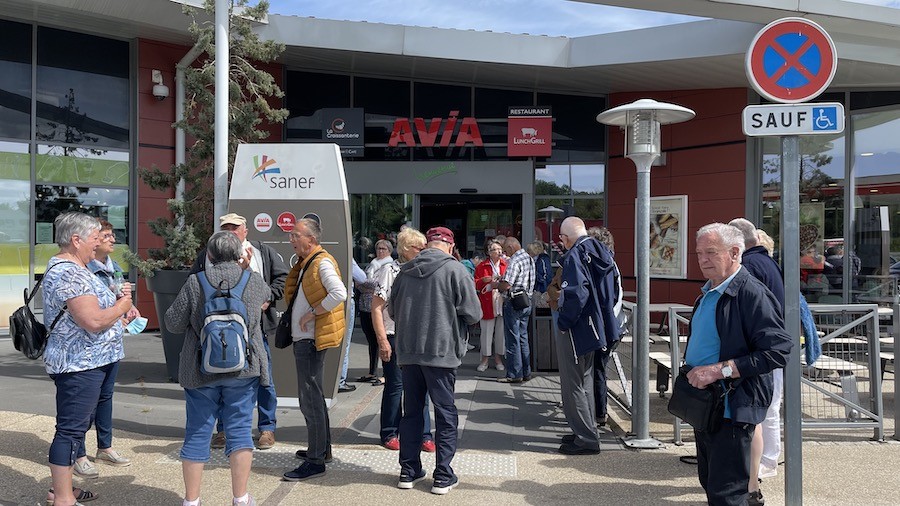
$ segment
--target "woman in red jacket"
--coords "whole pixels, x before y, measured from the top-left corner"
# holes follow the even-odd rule
[[[498,371],[505,371],[501,356],[505,353],[505,342],[502,312],[503,300],[497,289],[499,281],[506,271],[507,261],[502,258],[503,253],[501,244],[495,240],[490,240],[487,245],[486,250],[489,257],[477,266],[474,274],[476,286],[483,313],[483,318],[480,323],[481,327],[481,362],[476,370],[482,372],[486,370],[493,346],[495,366]]]

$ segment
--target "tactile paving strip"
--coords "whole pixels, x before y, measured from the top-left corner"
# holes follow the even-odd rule
[[[399,473],[398,452],[376,449],[333,449],[334,461],[328,465],[329,471],[390,473]],[[460,475],[496,477],[515,477],[517,473],[516,457],[511,455],[498,455],[475,452],[462,452],[456,454],[452,464],[455,472]],[[293,455],[302,447],[279,444],[279,448],[262,451],[254,451],[253,467],[261,468],[292,469],[302,462]],[[213,450],[207,466],[228,466],[228,460],[221,450]],[[423,468],[430,470],[435,468],[435,453],[422,453]],[[160,459],[157,463],[170,464],[180,464],[177,450]]]

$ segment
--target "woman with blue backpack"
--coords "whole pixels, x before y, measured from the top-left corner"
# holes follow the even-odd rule
[[[247,489],[254,447],[252,428],[258,385],[269,385],[268,362],[260,329],[261,306],[269,299],[270,290],[260,275],[239,265],[243,250],[241,242],[231,231],[219,231],[208,240],[207,249],[211,267],[190,277],[165,315],[168,327],[173,332],[186,332],[179,367],[179,382],[185,390],[186,408],[185,440],[180,453],[185,485],[184,506],[199,506],[203,468],[210,456],[210,440],[217,416],[222,420],[227,437],[225,451],[231,466],[233,505],[256,505]]]

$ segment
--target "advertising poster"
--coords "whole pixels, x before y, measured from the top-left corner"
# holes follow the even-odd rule
[[[650,223],[649,236],[650,276],[657,278],[685,279],[687,275],[687,195],[652,197],[650,201]]]

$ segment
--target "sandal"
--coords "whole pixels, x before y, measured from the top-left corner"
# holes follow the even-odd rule
[[[371,381],[371,385],[374,386],[384,386],[385,382],[385,378],[376,378]]]
[[[94,493],[87,490],[81,489],[73,486],[73,492],[75,496],[76,500],[76,505],[86,502],[92,501],[98,498],[98,495]],[[45,501],[48,506],[53,506],[54,500],[56,498],[49,498]],[[54,494],[53,490],[52,488],[48,490],[49,494]]]
[[[355,382],[364,383],[370,383],[377,378],[373,375],[364,375],[355,380]]]

